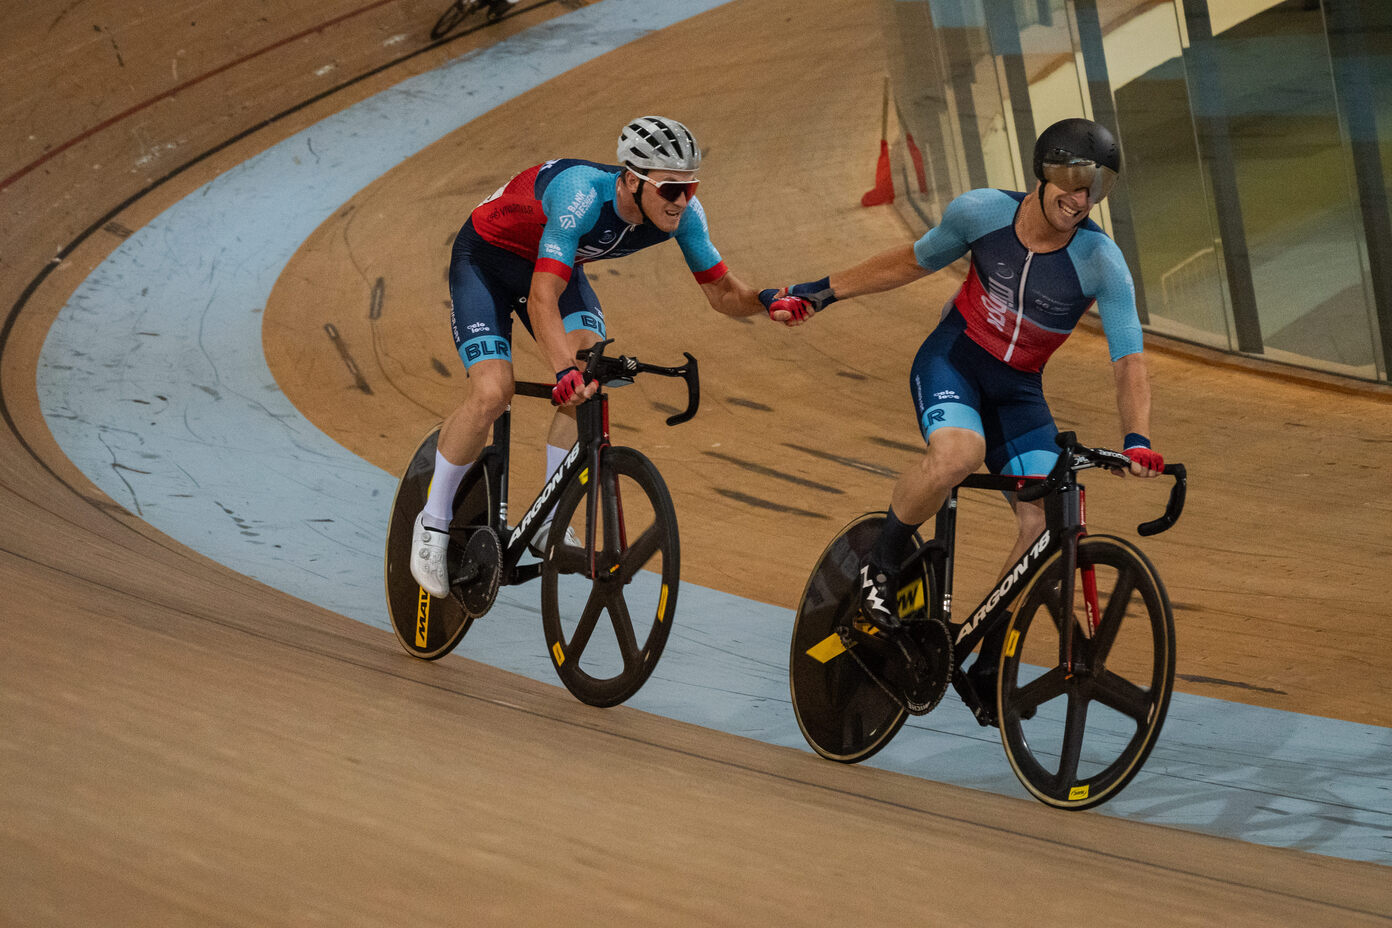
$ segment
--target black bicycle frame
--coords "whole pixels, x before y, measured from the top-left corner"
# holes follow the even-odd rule
[[[1076,565],[1076,539],[1085,533],[1082,486],[1071,480],[1056,492],[1046,498],[1046,527],[1015,564],[1007,571],[966,620],[956,624],[952,620],[952,591],[958,492],[962,488],[1015,492],[1023,482],[1017,477],[978,474],[970,476],[954,489],[936,517],[935,537],[910,556],[907,565],[926,558],[939,583],[941,619],[948,625],[956,655],[969,654],[987,633],[1008,615],[1016,594],[1033,579],[1041,567],[1056,551],[1063,550],[1065,576],[1062,602],[1071,603],[1073,569]]]
[[[489,516],[489,526],[498,534],[502,547],[503,585],[522,584],[540,575],[541,563],[518,566],[518,562],[526,552],[531,533],[553,508],[560,492],[588,467],[592,479],[598,480],[601,450],[610,444],[608,424],[608,397],[602,391],[577,408],[577,439],[560,466],[541,490],[519,523],[511,528],[508,523],[508,500],[510,457],[510,405],[494,422],[491,441],[478,460],[491,459],[498,466],[485,469],[483,478],[492,481],[490,489],[497,504]],[[516,382],[514,394],[549,399],[553,388],[543,383]],[[587,534],[593,531],[598,494],[591,493],[588,500]],[[592,538],[585,538],[588,549],[593,550]]]

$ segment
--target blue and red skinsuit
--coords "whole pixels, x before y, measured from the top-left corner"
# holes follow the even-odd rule
[[[518,174],[475,209],[456,238],[450,272],[455,340],[466,366],[491,357],[510,360],[511,314],[516,313],[530,331],[525,305],[533,272],[552,273],[568,283],[559,303],[565,330],[588,329],[604,337],[603,311],[582,270],[587,262],[624,256],[674,238],[699,284],[719,280],[728,270],[711,241],[703,208],[698,199],[691,199],[674,233],[663,232],[650,223],[630,224],[619,216],[615,204],[616,184],[624,168],[576,159],[560,159],[538,165]]]
[[[971,264],[965,281],[946,309],[942,320],[920,349],[911,373],[911,390],[925,438],[940,427],[971,428],[987,437],[987,466],[996,473],[1033,474],[1046,473],[1058,453],[1052,439],[1057,430],[1043,397],[1040,371],[1093,303],[1097,304],[1113,361],[1142,350],[1142,337],[1131,276],[1119,249],[1092,220],[1084,220],[1066,246],[1051,253],[1033,253],[1020,242],[1013,224],[1026,193],[983,189],[966,193],[949,203],[942,222],[914,244],[915,259],[928,271],[940,270],[970,252]]]

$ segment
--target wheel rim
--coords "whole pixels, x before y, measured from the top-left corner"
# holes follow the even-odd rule
[[[679,544],[675,515],[666,487],[650,462],[632,449],[612,448],[606,452],[599,481],[590,480],[588,473],[568,487],[559,500],[546,545],[542,577],[543,624],[552,661],[563,683],[578,698],[591,705],[612,706],[630,697],[648,679],[666,643],[675,611],[679,572]],[[598,492],[594,563],[585,549],[586,522],[591,493]]]
[[[1071,675],[1058,663],[1062,610],[1056,592],[1061,562],[1057,557],[1025,592],[1007,631],[999,684],[1002,739],[1012,766],[1031,794],[1051,805],[1083,809],[1110,799],[1135,776],[1154,745],[1168,706],[1174,674],[1174,638],[1169,605],[1155,571],[1139,552],[1119,539],[1082,538],[1079,548],[1078,613],[1082,613],[1082,575],[1090,570],[1096,578],[1100,616],[1096,636],[1073,635],[1078,663]]]

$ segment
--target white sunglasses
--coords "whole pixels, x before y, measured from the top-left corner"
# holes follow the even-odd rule
[[[687,181],[672,180],[656,181],[630,167],[628,171],[653,186],[658,195],[663,199],[669,202],[676,202],[684,192],[689,202],[694,197],[699,181],[694,179]]]

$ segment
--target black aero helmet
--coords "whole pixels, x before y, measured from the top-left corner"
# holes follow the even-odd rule
[[[1089,192],[1089,201],[1094,204],[1101,201],[1111,189],[1120,171],[1120,149],[1113,134],[1104,125],[1085,118],[1070,118],[1056,122],[1042,132],[1035,143],[1033,171],[1038,180],[1053,182],[1067,191],[1086,187]]]

